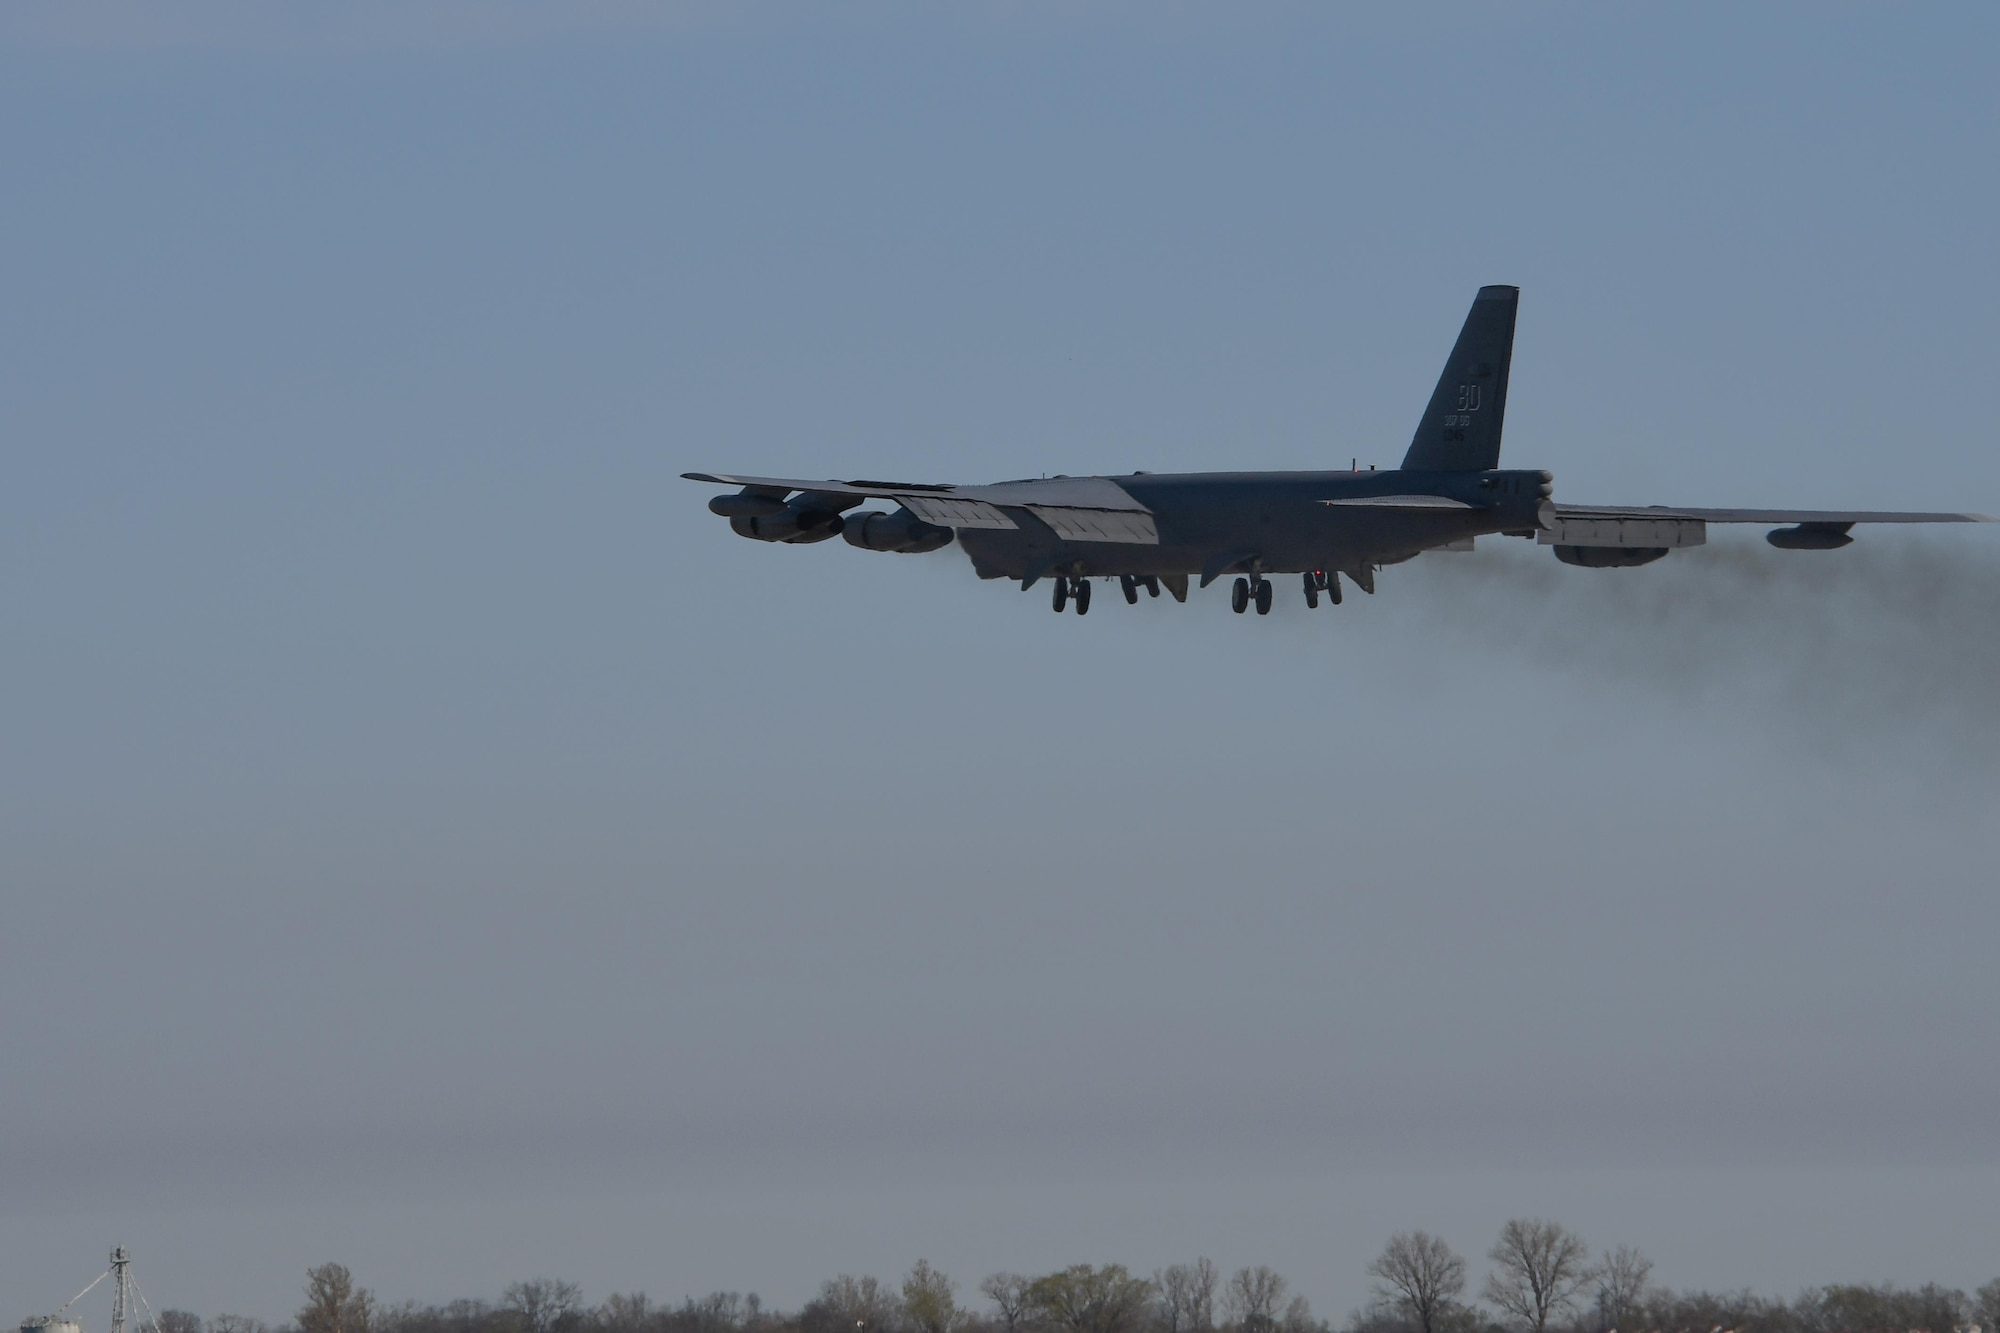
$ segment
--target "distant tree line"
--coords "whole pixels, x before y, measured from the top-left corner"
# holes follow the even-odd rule
[[[545,1278],[515,1283],[495,1303],[469,1298],[440,1305],[382,1304],[341,1265],[330,1263],[308,1270],[304,1302],[291,1325],[274,1328],[255,1318],[169,1310],[160,1315],[158,1333],[1337,1333],[1269,1267],[1241,1267],[1226,1277],[1209,1259],[1201,1258],[1140,1276],[1119,1265],[1077,1265],[1036,1277],[1000,1271],[977,1284],[978,1305],[961,1304],[959,1284],[921,1258],[896,1287],[869,1276],[839,1275],[794,1313],[767,1309],[757,1295],[725,1292],[658,1305],[642,1292],[611,1295],[590,1306],[576,1283]],[[1838,1285],[1810,1288],[1789,1300],[1741,1292],[1675,1291],[1652,1282],[1652,1264],[1638,1250],[1623,1246],[1595,1255],[1577,1234],[1544,1219],[1509,1220],[1485,1256],[1491,1265],[1475,1299],[1467,1299],[1467,1261],[1440,1239],[1422,1231],[1396,1234],[1368,1267],[1371,1301],[1338,1325],[1338,1333],[2000,1333],[2000,1277],[1968,1294],[1938,1286]]]

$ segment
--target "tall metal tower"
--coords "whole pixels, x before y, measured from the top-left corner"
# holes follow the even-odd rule
[[[129,1253],[121,1246],[114,1249],[110,1255],[110,1271],[114,1281],[112,1296],[111,1333],[126,1333],[125,1329],[130,1296]]]

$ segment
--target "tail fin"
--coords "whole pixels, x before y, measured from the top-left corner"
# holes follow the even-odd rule
[[[1519,290],[1512,286],[1485,286],[1478,293],[1402,464],[1403,470],[1434,471],[1489,470],[1498,466]]]

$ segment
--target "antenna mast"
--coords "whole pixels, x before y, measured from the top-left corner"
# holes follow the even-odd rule
[[[121,1246],[114,1249],[110,1255],[110,1270],[114,1280],[111,1319],[111,1333],[126,1333],[126,1321],[130,1300],[131,1281],[129,1273],[129,1253]]]

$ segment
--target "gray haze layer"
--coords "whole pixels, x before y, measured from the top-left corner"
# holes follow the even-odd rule
[[[1710,546],[1678,553],[1649,578],[1574,579],[1543,550],[1494,551],[1463,559],[1428,558],[1410,583],[1421,590],[1420,612],[1455,632],[1580,678],[1642,686],[1689,707],[1752,705],[1781,741],[1789,728],[1832,761],[1882,762],[1968,783],[1967,794],[1988,793],[2000,756],[2000,554],[1990,540],[1917,537],[1878,531],[1866,545],[1835,560],[1790,560],[1747,533],[1718,534]]]
[[[793,1306],[833,1272],[1041,1270],[1071,1261],[1272,1263],[1333,1315],[1366,1299],[1365,1264],[1392,1230],[1424,1226],[1476,1255],[1507,1216],[1538,1213],[1653,1255],[1664,1282],[1786,1291],[1813,1280],[1988,1281],[2000,1254],[2000,979],[1993,962],[2000,546],[1978,528],[1788,555],[1737,535],[1638,571],[1578,571],[1518,541],[1398,565],[1339,610],[1234,618],[1222,592],[1060,618],[962,560],[744,543],[705,512],[684,468],[975,481],[1061,472],[1388,464],[1400,456],[1473,289],[1523,286],[1505,463],[1554,470],[1562,498],[1591,502],[1997,509],[1994,13],[1990,7],[1415,10],[1374,18],[1304,7],[574,8],[355,5],[311,28],[265,8],[16,5],[0,21],[0,168],[8,184],[0,345],[0,1289],[22,1315],[63,1301],[123,1242],[157,1305],[287,1316],[306,1265],[337,1258],[389,1299],[487,1295],[536,1272],[666,1297],[730,1287]]]

